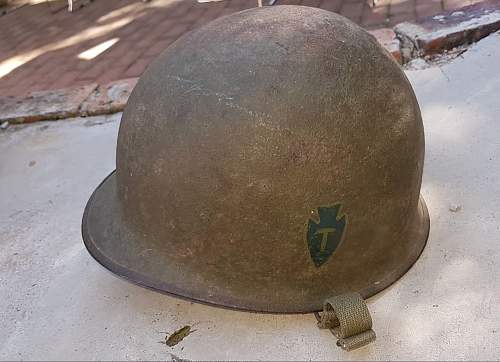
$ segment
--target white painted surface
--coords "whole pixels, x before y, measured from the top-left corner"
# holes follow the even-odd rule
[[[406,72],[414,85],[422,108],[426,131],[427,151],[422,192],[427,201],[431,216],[431,235],[423,255],[410,272],[393,286],[369,300],[378,339],[376,343],[350,353],[341,351],[328,331],[317,329],[313,315],[265,315],[231,311],[191,303],[146,290],[118,279],[98,265],[84,249],[80,234],[80,225],[83,208],[92,191],[114,167],[114,152],[119,115],[13,127],[0,133],[0,359],[168,359],[171,353],[186,359],[251,359],[274,360],[341,359],[498,359],[500,355],[500,221],[500,36],[495,33],[449,64]],[[160,343],[163,333],[194,322],[196,331],[172,349]]]

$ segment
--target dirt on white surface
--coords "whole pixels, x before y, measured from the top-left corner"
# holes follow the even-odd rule
[[[88,360],[169,359],[174,355],[184,359],[319,360],[345,359],[414,360],[448,359],[457,360],[496,360],[500,355],[500,201],[500,35],[494,33],[449,63],[406,71],[421,105],[426,135],[426,159],[422,189],[431,217],[431,232],[427,246],[418,262],[403,278],[383,292],[368,300],[378,338],[375,343],[350,353],[341,351],[328,331],[318,329],[313,315],[268,315],[231,311],[189,302],[153,292],[128,283],[112,275],[97,264],[86,251],[81,240],[80,226],[83,209],[92,191],[114,167],[115,147],[120,115],[12,126],[0,132],[0,359]],[[186,325],[195,325],[196,330],[173,347],[165,346],[165,331],[177,330]]]

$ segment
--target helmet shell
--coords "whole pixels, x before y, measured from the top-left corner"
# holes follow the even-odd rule
[[[201,301],[240,309],[274,312],[307,312],[321,309],[324,299],[348,292],[360,292],[365,298],[387,287],[408,270],[421,253],[427,239],[429,222],[424,202],[419,196],[424,158],[424,133],[419,107],[411,87],[402,70],[370,34],[347,19],[322,9],[297,6],[275,6],[242,11],[216,20],[181,37],[160,55],[141,77],[126,106],[118,135],[116,171],[102,183],[89,201],[83,221],[84,240],[93,257],[116,273],[151,288]]]

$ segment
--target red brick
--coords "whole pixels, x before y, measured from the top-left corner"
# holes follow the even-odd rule
[[[168,38],[166,39],[160,40],[155,42],[154,44],[150,44],[150,45],[145,51],[144,55],[147,56],[156,56],[158,55],[164,50],[172,43],[176,40],[172,38]]]
[[[100,84],[104,84],[109,82],[114,81],[125,78],[125,72],[129,66],[130,65],[116,64],[115,65],[102,74],[96,79],[96,83]]]
[[[7,95],[20,95],[27,94],[31,87],[35,85],[36,85],[35,79],[33,78],[25,78],[20,81],[19,81],[14,85],[10,87]]]
[[[184,15],[185,14],[190,10],[192,5],[195,2],[187,1],[180,1],[172,4],[168,9],[168,13],[169,17],[174,19]]]
[[[107,61],[110,59],[120,59],[129,54],[131,49],[136,48],[137,42],[133,42],[126,38],[121,39],[104,53],[98,57],[91,60],[94,61],[100,60],[103,61]]]
[[[238,11],[236,10],[238,9],[230,8],[227,8],[223,9],[220,15],[220,16],[224,16],[232,14]]]
[[[226,1],[221,1],[217,2],[207,3],[202,3],[198,4],[198,8],[206,9],[205,10],[204,17],[211,19],[218,17],[219,15],[225,7],[226,5]]]
[[[123,42],[127,42],[135,45],[138,41],[142,40],[146,35],[147,38],[147,32],[144,31],[144,28],[139,28],[141,27],[137,26],[136,29],[133,34],[129,35],[127,38],[123,39]]]
[[[320,8],[330,11],[334,12],[339,13],[342,6],[343,1],[341,0],[323,0],[320,5]]]
[[[417,19],[432,15],[440,12],[444,10],[442,5],[442,1],[440,0],[417,0],[416,7],[416,13]]]
[[[115,56],[117,54],[115,54],[107,60],[108,64],[110,64],[110,66],[121,65],[126,65],[127,67],[131,65],[132,64],[144,54],[144,49],[140,49],[136,47],[131,47],[129,51],[122,53],[121,55]]]
[[[25,51],[27,50],[31,50],[42,46],[45,45],[44,43],[37,34],[30,34],[28,33],[27,37],[21,42],[16,45],[15,49],[19,52]]]
[[[225,7],[234,9],[235,11],[252,8],[257,7],[258,3],[257,0],[229,0],[231,1],[226,1],[227,5]],[[265,0],[264,0],[262,1],[267,1]]]
[[[397,1],[392,1],[390,5],[390,15],[393,16],[401,14],[415,13],[415,0],[401,0]]]
[[[126,71],[125,74],[126,77],[137,77],[141,75],[146,68],[151,62],[153,58],[142,58],[132,64]]]
[[[444,11],[445,10],[453,10],[461,8],[465,6],[471,5],[471,2],[467,0],[443,0]]]
[[[389,19],[388,18],[388,6],[378,7],[372,8],[365,4],[363,10],[362,18],[361,22],[362,26],[382,25],[387,23]]]
[[[189,27],[189,25],[181,23],[178,23],[171,27],[166,30],[162,35],[163,38],[177,38],[184,34],[184,33],[188,31]]]
[[[301,4],[301,0],[277,0],[279,5],[299,5]]]
[[[199,7],[200,8],[196,7],[192,9],[188,12],[188,13],[178,19],[175,19],[180,22],[188,24],[189,26],[194,23],[200,18],[202,18],[207,11],[207,9]]]
[[[153,40],[158,38],[159,37],[164,36],[168,29],[174,27],[177,22],[172,20],[173,19],[166,19],[154,25],[149,29],[147,39],[149,39]]]
[[[63,88],[71,86],[76,78],[78,77],[79,73],[78,71],[68,71],[61,75],[56,81],[52,83],[51,87],[55,89]]]
[[[321,0],[302,0],[301,5],[305,6],[314,7],[319,7],[321,2]]]
[[[77,80],[87,80],[91,81],[96,79],[109,69],[110,65],[106,62],[96,62],[95,64],[86,71],[85,72],[80,74],[77,78]]]
[[[136,22],[133,22],[117,30],[117,35],[122,38],[124,37],[128,37],[132,35],[137,32],[138,28],[137,30],[138,23],[137,25]]]
[[[400,23],[408,21],[414,21],[415,19],[415,15],[412,13],[401,13],[403,14],[391,15],[389,19],[388,25],[393,26],[394,26]]]
[[[57,80],[57,79],[62,77],[66,72],[69,65],[68,62],[61,62],[65,59],[58,59],[53,63],[48,60],[46,61],[45,65],[38,69],[30,75],[30,78],[35,78],[39,83],[43,83],[50,84]]]
[[[213,20],[219,17],[220,17],[223,12],[224,9],[210,9],[206,11],[204,16],[203,18],[199,18],[195,23],[196,24],[205,23]]]
[[[341,9],[341,15],[342,15],[357,23],[359,23],[361,20],[364,5],[365,5],[363,1],[360,1],[356,2],[348,2],[344,3]]]
[[[53,90],[55,88],[51,85],[54,83],[50,82],[36,82],[36,83],[29,86],[29,93],[45,91],[49,90]]]
[[[89,81],[87,80],[78,80],[78,79],[74,81],[72,85],[72,88],[77,87],[81,87],[86,86],[90,84],[95,84],[93,83],[89,83]]]
[[[191,30],[202,27],[203,26],[213,20],[214,19],[208,19],[205,17],[201,18],[200,18],[195,22],[190,25],[189,30]]]
[[[72,69],[79,70],[77,71],[82,72],[89,69],[93,64],[91,61],[87,60],[76,59],[73,63],[72,65]]]

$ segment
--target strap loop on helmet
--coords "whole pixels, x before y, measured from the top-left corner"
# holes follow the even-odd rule
[[[318,321],[318,327],[322,329],[330,329],[334,335],[338,338],[337,345],[347,351],[359,348],[372,342],[376,339],[376,335],[372,328],[372,320],[368,309],[360,294],[356,293],[351,293],[328,298],[324,303],[324,310],[321,315],[315,314]]]

